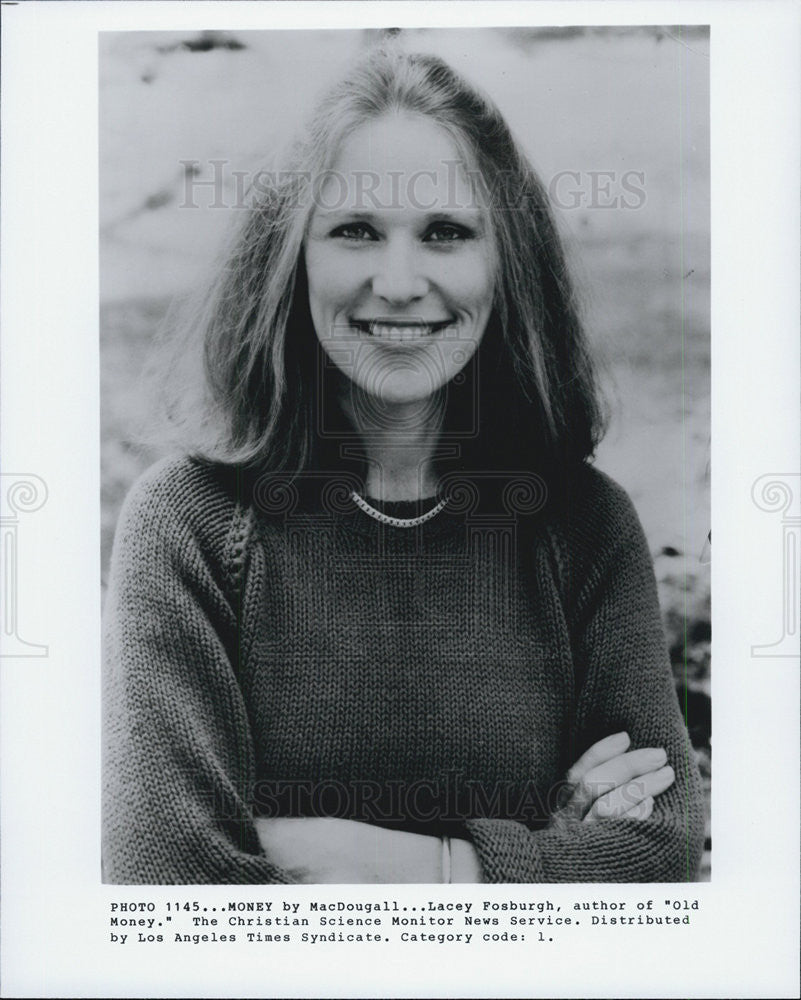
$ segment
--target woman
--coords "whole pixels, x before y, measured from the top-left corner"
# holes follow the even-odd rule
[[[435,57],[379,52],[327,96],[280,183],[264,185],[201,312],[188,325],[177,352],[189,376],[167,373],[176,403],[170,414],[190,456],[160,464],[135,485],[118,524],[106,621],[104,864],[110,882],[168,883],[666,881],[694,878],[702,832],[699,782],[666,657],[649,555],[636,515],[622,490],[588,464],[601,430],[593,376],[557,235],[542,188],[496,108]]]

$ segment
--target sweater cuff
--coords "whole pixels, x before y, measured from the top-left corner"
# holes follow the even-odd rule
[[[474,819],[466,821],[465,826],[479,856],[485,883],[543,883],[545,879],[541,858],[536,845],[536,839],[528,828],[522,824],[511,820]]]

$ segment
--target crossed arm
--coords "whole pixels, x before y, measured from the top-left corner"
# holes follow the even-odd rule
[[[104,858],[107,881],[143,884],[349,882],[439,882],[443,876],[440,839],[338,819],[254,819],[248,800],[256,766],[247,710],[231,664],[230,649],[237,645],[237,621],[215,568],[226,539],[201,539],[206,524],[173,507],[176,491],[157,481],[130,499],[119,530],[106,613]],[[700,786],[673,688],[646,545],[634,536],[586,578],[586,597],[575,603],[575,661],[586,668],[576,704],[576,730],[586,745],[596,740],[565,776],[576,788],[545,829],[533,830],[512,820],[478,819],[464,821],[468,839],[451,840],[453,882],[680,881],[693,878],[703,838]],[[640,748],[663,747],[666,755]]]
[[[291,874],[296,881],[311,883],[434,883],[444,881],[440,837],[387,829],[356,821],[325,817],[256,819],[255,826],[263,851],[274,863]],[[667,764],[665,751],[659,747],[628,751],[630,742],[627,733],[617,733],[594,744],[573,766],[566,776],[571,793],[554,820],[573,818],[589,824],[619,817],[639,822],[650,817],[656,797],[674,782],[674,770]],[[469,841],[452,837],[450,882],[477,883],[484,881],[478,854]]]

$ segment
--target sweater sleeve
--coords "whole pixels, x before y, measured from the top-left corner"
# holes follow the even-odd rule
[[[488,882],[678,882],[695,880],[703,843],[703,809],[700,779],[695,758],[679,708],[663,632],[651,560],[644,534],[629,498],[614,484],[613,504],[590,513],[572,534],[565,557],[577,594],[569,610],[575,676],[578,687],[568,766],[600,738],[625,730],[631,738],[630,748],[663,747],[675,772],[675,783],[657,798],[649,819],[608,819],[589,824],[555,815],[547,827],[536,831],[514,821],[476,819],[467,824]],[[575,553],[583,548],[594,554],[582,565]]]
[[[144,884],[244,884],[293,882],[292,876],[271,864],[261,850],[247,800],[254,769],[251,731],[236,674],[238,643],[237,619],[226,584],[224,556],[236,505],[196,473],[188,474],[188,463],[144,476],[128,496],[117,528],[104,621],[104,727],[103,861],[105,882]]]

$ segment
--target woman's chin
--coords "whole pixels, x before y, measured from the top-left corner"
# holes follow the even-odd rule
[[[435,403],[439,386],[434,386],[429,382],[411,382],[399,377],[383,379],[379,387],[366,385],[360,386],[364,393],[368,395],[377,407],[413,407],[421,411],[426,411]]]
[[[355,371],[348,373],[355,394],[380,407],[392,407],[414,404],[424,407],[439,397],[440,391],[448,378],[440,359],[427,357],[407,359],[402,363],[389,364],[384,356],[372,356],[361,359]]]

